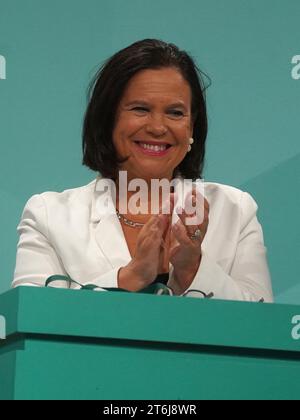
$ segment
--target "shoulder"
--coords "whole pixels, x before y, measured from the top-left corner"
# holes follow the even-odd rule
[[[78,206],[88,206],[91,204],[94,191],[97,179],[96,179],[88,184],[83,186],[65,190],[61,192],[49,191],[34,195],[30,197],[25,206],[23,213],[23,219],[25,214],[38,213],[47,213],[48,210],[53,211],[61,209],[65,209],[66,210],[72,208],[74,205],[78,210]]]
[[[208,199],[213,200],[218,200],[222,199],[232,203],[232,204],[243,205],[245,201],[255,201],[249,192],[248,192],[236,187],[224,184],[213,182],[202,181],[204,188],[204,192]]]
[[[51,191],[47,191],[40,194],[40,195],[45,201],[50,202],[48,201],[61,202],[68,202],[80,197],[87,197],[92,196],[93,193],[95,189],[96,181],[98,180],[93,180],[93,181],[86,185],[84,185],[80,187],[72,188],[65,190],[61,192]]]
[[[229,212],[233,212],[238,213],[245,222],[253,217],[256,213],[258,209],[258,205],[256,201],[250,193],[236,187],[219,183],[211,182],[203,182],[204,186],[204,194],[209,203],[210,208],[217,208],[224,213]]]
[[[204,192],[208,199],[213,200],[219,200],[221,199],[230,201],[233,203],[239,203],[241,199],[243,192],[242,190],[232,186],[214,182],[208,182],[204,181],[203,183],[204,187]]]

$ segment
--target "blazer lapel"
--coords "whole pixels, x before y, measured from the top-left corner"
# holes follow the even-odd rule
[[[109,187],[104,190],[101,176],[99,177],[95,185],[95,189],[92,202],[92,209],[91,220],[95,225],[95,239],[100,249],[110,264],[113,269],[127,264],[131,261],[131,257],[123,231],[119,220],[116,214],[115,205],[114,205],[111,191]]]

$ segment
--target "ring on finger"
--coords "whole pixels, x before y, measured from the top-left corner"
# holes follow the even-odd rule
[[[202,240],[202,233],[200,229],[198,228],[191,236],[190,234],[190,239],[193,240]]]

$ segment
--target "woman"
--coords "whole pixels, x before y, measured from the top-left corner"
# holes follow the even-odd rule
[[[20,236],[13,286],[24,285],[44,286],[46,278],[55,274],[67,275],[82,284],[92,283],[102,287],[117,287],[132,291],[142,290],[154,282],[167,277],[167,284],[178,296],[196,291],[194,296],[212,296],[219,299],[272,302],[272,290],[261,226],[256,218],[257,206],[251,195],[229,186],[205,182],[201,220],[195,226],[187,222],[193,214],[185,208],[181,212],[176,210],[178,196],[171,183],[176,180],[178,188],[187,178],[196,182],[190,195],[196,203],[204,164],[207,120],[203,80],[190,55],[171,44],[149,39],[135,43],[114,55],[100,70],[91,87],[91,93],[83,127],[83,164],[102,175],[86,186],[58,193],[50,192],[33,196],[26,204],[18,230]],[[142,204],[147,204],[147,212],[133,212],[128,205],[134,193],[128,188],[131,181],[142,180],[147,191]],[[168,191],[169,213],[162,211],[165,201],[161,193],[156,200],[161,214],[153,214],[150,209],[154,200],[151,185],[154,180],[168,180],[170,187]],[[103,180],[114,181],[116,197],[111,188],[103,188]],[[56,287],[76,287],[63,281],[57,283]],[[112,204],[113,211],[108,211],[108,203]]]

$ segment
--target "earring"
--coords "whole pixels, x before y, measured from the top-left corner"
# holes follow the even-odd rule
[[[194,142],[194,140],[195,139],[191,138],[190,137],[189,142],[188,152],[190,152],[192,148],[191,146]]]

